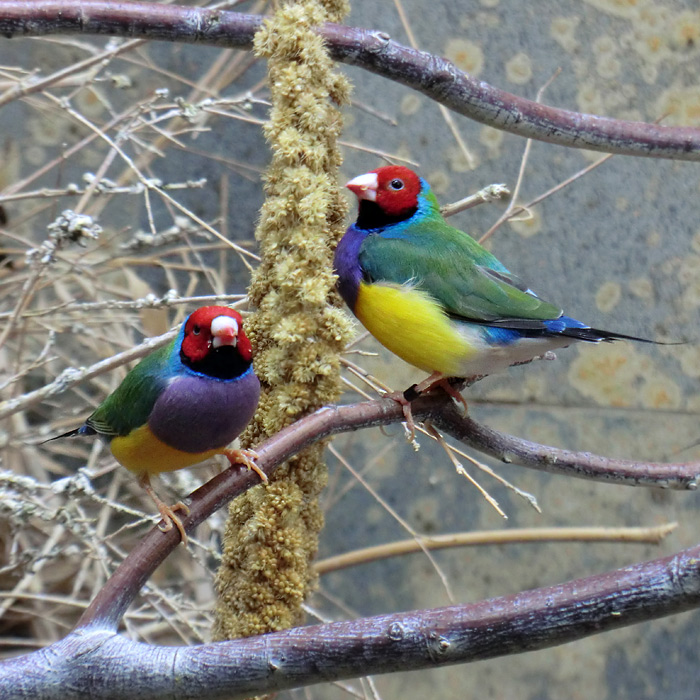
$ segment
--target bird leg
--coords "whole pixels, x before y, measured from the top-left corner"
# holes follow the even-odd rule
[[[151,484],[149,475],[146,473],[140,475],[139,480],[139,485],[146,491],[157,507],[163,520],[163,524],[157,525],[162,532],[168,532],[175,526],[180,532],[182,544],[187,546],[188,540],[184,527],[180,519],[175,513],[175,511],[182,511],[185,516],[189,515],[190,510],[188,506],[181,501],[177,502],[173,506],[169,506],[158,497]]]
[[[385,396],[401,404],[407,428],[409,432],[411,441],[415,439],[415,423],[412,415],[411,406],[411,402],[419,397],[424,393],[431,391],[436,387],[442,388],[454,401],[462,406],[466,414],[468,408],[468,404],[460,392],[451,385],[447,376],[439,372],[435,372],[419,383],[412,386],[402,392],[394,392]]]
[[[428,392],[439,386],[457,403],[463,407],[466,415],[468,408],[468,404],[460,392],[452,386],[447,376],[439,372],[435,372],[424,380],[406,390],[405,395],[409,392],[415,395],[409,400],[417,398],[424,393]]]
[[[245,450],[225,449],[222,452],[227,458],[232,466],[236,464],[242,464],[250,470],[254,471],[260,478],[262,482],[267,483],[268,479],[267,475],[259,468],[255,462],[255,460],[259,459],[259,455],[254,450]]]
[[[468,405],[462,394],[450,383],[448,378],[444,377],[433,385],[435,386],[440,386],[453,400],[453,401],[464,409],[464,415],[468,414]]]
[[[430,389],[439,382],[444,379],[444,374],[435,372],[418,384],[414,384],[403,392],[393,392],[385,395],[401,405],[408,433],[409,441],[415,444],[415,430],[416,428],[411,409],[411,402]]]
[[[419,394],[414,394],[415,384],[404,392],[398,391],[385,394],[385,397],[393,400],[401,405],[408,434],[409,443],[415,443],[415,432],[416,426],[412,414],[411,405],[411,401],[419,396]]]

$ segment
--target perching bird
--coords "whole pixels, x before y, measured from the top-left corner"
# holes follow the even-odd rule
[[[595,329],[564,315],[559,307],[543,300],[490,253],[467,234],[446,223],[428,183],[405,166],[386,166],[352,179],[346,186],[359,198],[358,220],[348,228],[337,248],[334,263],[340,293],[354,314],[379,342],[407,362],[431,374],[428,378],[408,391],[413,397],[438,384],[463,403],[462,396],[452,389],[445,378],[486,375],[529,360],[577,341],[597,342],[624,339],[654,342],[624,334]],[[401,395],[393,396],[406,406]],[[410,410],[404,412],[410,424]]]
[[[179,529],[183,543],[187,542],[184,526],[174,511],[181,510],[187,514],[190,510],[181,501],[170,508],[155,493],[150,482],[150,476],[194,465],[217,454],[224,454],[232,464],[241,463],[254,470],[266,482],[268,477],[253,463],[257,455],[251,451],[227,449],[228,444],[237,437],[251,420],[259,401],[260,385],[251,365],[251,345],[242,328],[242,317],[234,310],[220,306],[200,307],[188,317],[172,342],[148,355],[129,372],[117,389],[104,400],[81,427],[58,437],[96,434],[108,441],[112,453],[116,460],[139,477],[139,481],[156,504],[164,521],[162,531],[169,531],[174,525]]]

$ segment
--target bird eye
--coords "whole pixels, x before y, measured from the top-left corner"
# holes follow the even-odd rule
[[[404,182],[400,179],[394,179],[389,183],[389,187],[393,190],[398,191],[404,188]]]
[[[201,329],[199,325],[194,325],[192,331],[194,335],[199,335],[201,331]]]

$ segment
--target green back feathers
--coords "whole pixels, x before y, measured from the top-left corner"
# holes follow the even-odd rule
[[[559,318],[561,309],[536,297],[518,278],[513,275],[490,253],[468,235],[446,223],[439,211],[438,203],[429,189],[421,195],[419,209],[410,219],[384,228],[378,234],[370,233],[362,244],[359,260],[366,277],[373,282],[386,282],[400,285],[413,284],[430,294],[445,310],[448,314],[476,321],[491,321],[514,318],[545,320]]]
[[[87,420],[86,424],[104,436],[112,437],[128,435],[132,431],[146,423],[156,401],[167,385],[170,378],[174,348],[177,339],[148,355],[131,370],[116,390],[107,397]]]

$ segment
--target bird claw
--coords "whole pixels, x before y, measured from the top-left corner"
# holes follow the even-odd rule
[[[411,392],[416,398],[424,393],[431,391],[436,387],[442,388],[453,400],[457,404],[461,407],[463,413],[466,417],[468,410],[468,404],[460,392],[450,383],[449,378],[441,373],[436,372],[418,384],[413,386],[406,390],[405,394]]]
[[[246,449],[244,450],[236,450],[230,449],[223,452],[232,466],[237,464],[241,464],[245,466],[250,470],[254,471],[260,478],[263,483],[268,483],[268,477],[257,465],[255,461],[259,459],[259,455],[253,450]]]
[[[411,401],[421,394],[413,394],[417,388],[415,384],[403,392],[398,392],[386,393],[385,397],[393,400],[401,405],[404,418],[404,424],[406,429],[408,441],[413,445],[415,450],[418,443],[415,439],[416,426],[413,417],[411,407]]]
[[[177,511],[182,511],[186,518],[190,512],[189,507],[181,501],[178,502],[172,506],[169,506],[158,497],[151,484],[149,475],[146,472],[139,477],[139,483],[146,491],[157,507],[163,522],[158,524],[158,528],[165,533],[169,532],[175,526],[178,530],[180,534],[182,544],[187,546],[188,540],[184,526],[181,520],[175,513]]]
[[[414,384],[402,392],[385,393],[385,397],[394,400],[402,406],[408,439],[416,451],[419,447],[415,437],[416,426],[411,409],[411,402],[436,387],[442,388],[458,406],[462,414],[466,417],[468,410],[468,404],[460,392],[451,385],[447,377],[437,371],[418,384]]]
[[[190,512],[189,506],[180,501],[169,507],[164,503],[157,504],[162,518],[162,522],[158,524],[158,528],[165,533],[171,531],[174,525],[180,533],[182,543],[187,547],[188,539],[184,526],[179,516],[174,513],[181,510],[186,518]]]
[[[462,394],[449,383],[448,379],[444,378],[435,384],[441,387],[452,399],[464,417],[468,414],[468,405]]]

